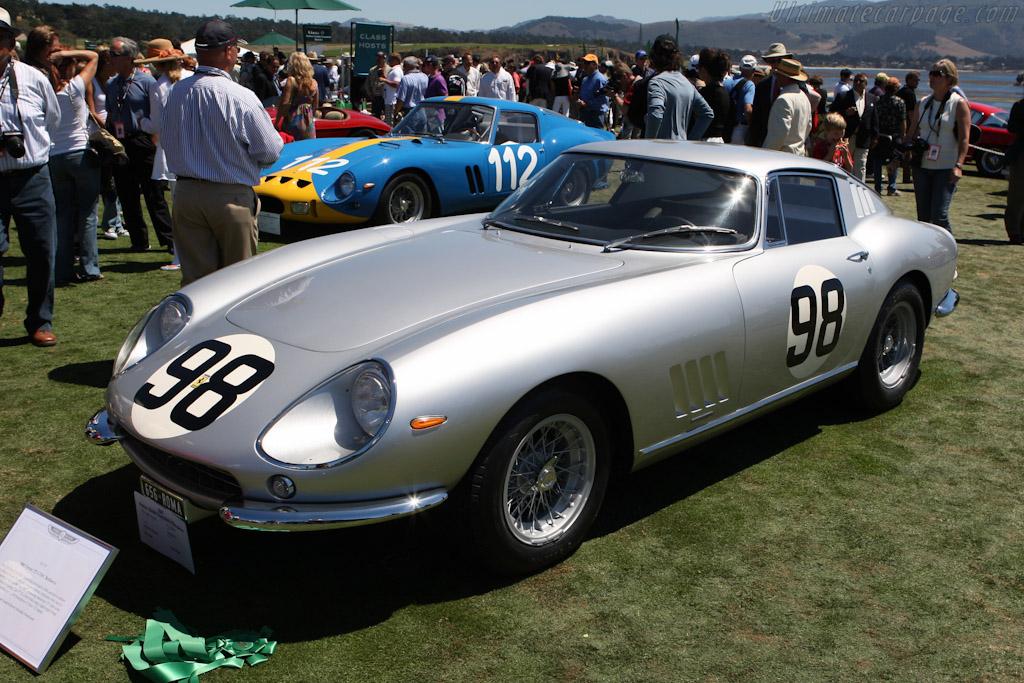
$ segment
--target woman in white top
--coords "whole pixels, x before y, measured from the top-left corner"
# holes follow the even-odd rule
[[[948,216],[950,203],[962,173],[963,164],[969,148],[970,126],[970,111],[967,101],[953,89],[958,83],[957,67],[950,59],[941,59],[931,67],[928,80],[933,94],[923,98],[915,108],[913,119],[905,139],[911,141],[919,137],[928,145],[922,156],[921,166],[914,171],[914,185],[918,220],[941,226],[952,232]]]
[[[185,78],[193,76],[194,72],[182,68],[182,62],[187,56],[180,50],[175,48],[169,39],[155,39],[148,42],[146,50],[147,58],[135,60],[136,65],[151,65],[158,83],[150,92],[150,118],[140,120],[140,127],[149,134],[159,136],[161,131],[161,122],[165,104],[175,83]],[[158,138],[154,159],[152,178],[156,180],[170,182],[173,197],[173,185],[176,178],[167,168],[166,156],[162,143]],[[180,270],[180,264],[175,250],[175,256],[171,263],[161,266],[161,270],[176,271]]]
[[[55,65],[59,78],[56,90],[60,111],[60,126],[52,138],[49,166],[56,208],[57,242],[55,258],[55,280],[58,285],[103,279],[98,262],[96,216],[100,186],[100,167],[88,146],[86,85],[95,75],[98,56],[95,52],[84,50],[60,50],[50,54],[50,61]],[[79,261],[77,273],[74,264],[76,238],[79,245]],[[79,64],[84,64],[78,74]]]

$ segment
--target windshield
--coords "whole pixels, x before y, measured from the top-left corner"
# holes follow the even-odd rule
[[[494,116],[494,109],[488,106],[445,101],[443,102],[424,102],[420,104],[407,115],[393,128],[392,135],[399,136],[405,135],[435,137],[453,140],[489,143]]]
[[[750,242],[755,235],[756,213],[756,182],[746,174],[651,160],[587,154],[563,154],[495,209],[487,219],[506,227],[567,240],[601,244],[607,249],[699,249],[736,247]]]

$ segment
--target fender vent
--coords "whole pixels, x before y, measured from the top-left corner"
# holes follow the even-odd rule
[[[260,210],[263,211],[280,214],[284,213],[284,204],[282,200],[273,196],[258,194],[258,197],[260,201]]]
[[[466,175],[470,194],[482,194],[485,192],[482,174],[479,166],[475,165],[465,167]]]
[[[730,392],[727,363],[725,353],[721,351],[711,356],[706,356],[670,368],[670,375],[673,391],[677,417],[690,416],[693,421],[710,415],[713,408],[729,400]]]

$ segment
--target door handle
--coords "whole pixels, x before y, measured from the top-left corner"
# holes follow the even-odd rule
[[[861,251],[850,255],[846,259],[855,262],[862,262],[866,260],[869,256],[869,252],[865,251]]]

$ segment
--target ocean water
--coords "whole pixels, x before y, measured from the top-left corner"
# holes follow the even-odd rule
[[[1014,85],[1018,73],[1006,71],[959,71],[959,84],[970,101],[975,101],[1008,110],[1012,104],[1024,96],[1024,88]],[[817,74],[822,76],[826,90],[831,94],[842,68],[824,67],[820,68],[807,66],[803,69],[810,75]],[[850,68],[855,73],[862,71],[869,76],[869,87],[873,85],[875,75],[881,71],[892,77],[898,77],[903,84],[905,75],[911,69],[881,69],[877,68],[861,69]],[[916,70],[922,74],[921,83],[918,87],[918,96],[929,94],[927,70],[929,65]]]

